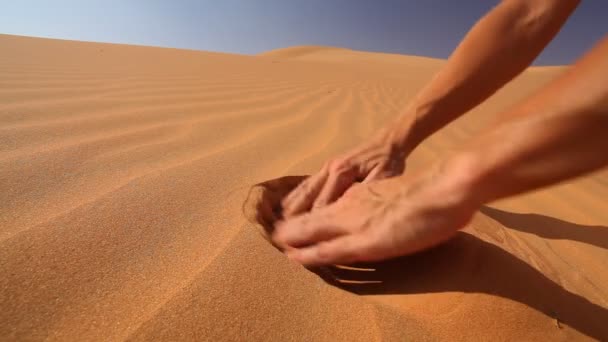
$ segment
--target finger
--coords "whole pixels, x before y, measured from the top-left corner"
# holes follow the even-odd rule
[[[297,248],[333,238],[345,233],[341,226],[335,224],[325,216],[317,213],[309,213],[280,223],[275,227],[275,231],[273,235],[273,241],[279,246],[284,248],[293,247]]]
[[[368,183],[368,182],[381,179],[386,178],[383,169],[382,165],[377,165],[377,166],[373,168],[371,172],[366,176],[362,183]]]
[[[396,170],[389,167],[386,163],[382,163],[373,168],[367,176],[363,181],[362,183],[369,183],[367,182],[388,178],[394,176],[398,174]]]
[[[320,193],[313,204],[313,208],[319,208],[324,207],[333,202],[337,200],[355,181],[354,172],[349,170],[330,174]]]
[[[321,191],[328,177],[328,173],[325,168],[316,174],[308,178],[289,194],[282,202],[283,216],[287,217],[291,217],[306,211],[310,209],[315,199]]]
[[[383,179],[392,177],[397,176],[403,173],[405,169],[405,161],[398,159],[394,159],[378,165],[374,167],[363,181],[364,184],[371,181]]]
[[[289,258],[306,266],[318,266],[330,264],[350,264],[359,261],[366,261],[373,257],[369,252],[369,247],[370,243],[367,239],[365,235],[359,234],[354,235],[344,235],[328,241],[324,241],[314,245],[302,248],[289,250],[286,253]]]

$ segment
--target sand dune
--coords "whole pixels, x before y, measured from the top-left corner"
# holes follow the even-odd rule
[[[254,56],[32,38],[0,35],[0,213],[0,335],[2,340],[272,340],[312,341],[429,340],[535,340],[608,339],[608,246],[608,172],[532,194],[495,203],[483,209],[465,231],[447,245],[422,254],[374,265],[375,272],[328,269],[334,279],[383,282],[372,284],[342,284],[343,289],[327,283],[320,276],[290,262],[260,235],[272,220],[267,210],[300,179],[281,176],[312,174],[325,159],[357,143],[393,117],[445,61],[433,59],[318,47],[289,48]],[[422,168],[446,154],[480,130],[501,110],[557,76],[564,68],[532,68],[484,104],[423,144],[407,162],[410,169]]]

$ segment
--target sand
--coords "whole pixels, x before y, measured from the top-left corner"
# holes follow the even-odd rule
[[[290,262],[262,236],[265,213],[297,179],[280,176],[311,174],[328,158],[358,143],[396,115],[446,61],[421,57],[362,52],[324,47],[296,47],[250,56],[145,47],[67,41],[0,35],[0,335],[2,340],[182,340],[379,341],[428,340],[565,340],[608,339],[608,172],[604,172],[560,186],[487,205],[455,240],[431,251],[374,265],[375,272],[332,269],[332,275],[343,280],[378,281],[382,283],[330,285],[315,273]],[[502,110],[563,72],[563,67],[531,68],[487,102],[424,143],[408,160],[408,170],[421,169],[448,153],[477,133]]]

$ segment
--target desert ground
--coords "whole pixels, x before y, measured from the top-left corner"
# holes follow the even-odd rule
[[[265,215],[301,177],[316,171],[327,159],[357,144],[395,117],[422,86],[445,64],[445,60],[323,47],[291,47],[251,56],[149,47],[80,42],[0,35],[0,326],[0,340],[145,340],[274,341],[537,340],[549,341],[608,339],[608,171],[540,191],[487,205],[450,243],[420,254],[366,266],[374,271],[331,268],[315,272],[289,261],[260,234],[270,224]],[[563,72],[566,67],[532,67],[486,102],[423,143],[408,160],[408,170],[421,170],[459,147],[497,117],[500,112]],[[339,281],[335,284],[322,276],[324,271]]]

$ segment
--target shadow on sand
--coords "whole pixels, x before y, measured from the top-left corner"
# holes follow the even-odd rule
[[[311,270],[330,283],[357,294],[405,294],[443,292],[454,292],[483,293],[503,297],[522,303],[562,322],[590,337],[600,340],[608,340],[608,309],[591,302],[585,298],[567,290],[512,254],[467,232],[460,232],[450,241],[436,248],[415,255],[359,266],[376,269],[374,272],[359,272],[332,267]],[[583,242],[606,248],[608,240],[608,228],[583,226],[536,214],[516,214],[484,206],[481,213],[507,227],[552,239],[569,239]],[[242,210],[251,222],[255,223],[266,238],[272,232],[273,224],[280,216],[280,200],[305,177],[301,176],[288,176],[261,183],[253,187]],[[486,225],[483,230],[498,228],[488,226],[487,220],[475,219],[471,225],[475,232],[475,225]],[[345,279],[356,281],[345,284],[339,280]],[[356,284],[357,281],[375,283]]]
[[[547,216],[531,213],[522,214],[509,212],[485,206],[479,212],[493,219],[508,228],[537,235],[537,236],[549,239],[559,239],[577,241],[596,246],[604,249],[608,249],[608,227],[600,226],[582,225],[565,221]]]

